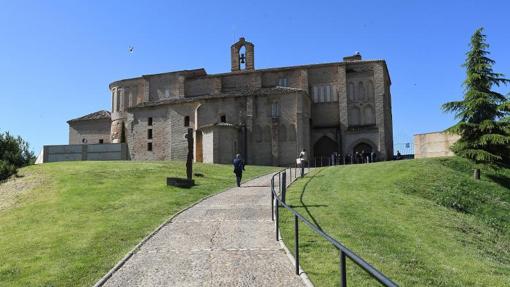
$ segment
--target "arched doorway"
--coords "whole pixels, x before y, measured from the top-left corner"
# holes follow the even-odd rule
[[[371,145],[370,145],[366,143],[362,142],[353,147],[353,153],[354,161],[357,163],[362,163],[366,161],[368,156],[370,156],[370,154],[373,150]]]
[[[313,149],[314,157],[316,161],[317,165],[321,166],[326,164],[326,163],[333,153],[338,152],[338,146],[337,142],[331,139],[331,138],[327,136],[323,136],[314,144]]]

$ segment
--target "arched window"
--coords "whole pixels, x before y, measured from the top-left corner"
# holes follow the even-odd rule
[[[351,102],[355,102],[356,100],[355,90],[354,83],[350,82],[348,86],[348,92],[349,98]]]
[[[374,98],[374,88],[373,83],[370,79],[370,81],[368,81],[367,90],[368,98],[369,100],[373,100]]]
[[[358,85],[358,95],[357,100],[360,101],[365,101],[366,99],[365,86],[364,88],[363,82],[359,82]]]

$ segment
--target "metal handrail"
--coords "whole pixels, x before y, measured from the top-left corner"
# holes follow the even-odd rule
[[[295,270],[297,275],[299,275],[299,229],[298,220],[300,220],[313,230],[315,232],[328,241],[340,251],[340,262],[341,284],[342,287],[347,287],[346,264],[345,256],[349,258],[376,280],[384,286],[396,287],[398,285],[344,245],[332,237],[321,230],[295,210],[285,203],[286,183],[286,168],[274,174],[271,179],[271,188],[272,220],[276,220],[276,240],[279,241],[279,211],[278,211],[280,204],[288,210],[294,215],[294,219],[295,248],[294,252],[295,260]],[[278,190],[283,198],[279,197],[275,189],[275,177],[279,176],[278,186]],[[296,180],[297,176],[293,179]]]

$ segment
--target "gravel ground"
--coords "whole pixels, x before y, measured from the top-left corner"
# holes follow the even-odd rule
[[[279,243],[275,241],[274,224],[271,220],[271,213],[269,184],[271,176],[265,176],[246,183],[240,188],[234,188],[208,199],[181,213],[169,224],[164,227],[148,241],[106,282],[105,286],[305,286],[300,277],[294,274],[294,268]]]

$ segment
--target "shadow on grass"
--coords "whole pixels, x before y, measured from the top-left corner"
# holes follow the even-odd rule
[[[510,188],[510,177],[509,177],[505,175],[496,174],[494,175],[487,175],[490,179],[501,186],[505,188]]]
[[[327,205],[306,205],[303,200],[304,194],[310,182],[318,177],[323,177],[323,175],[318,175],[325,169],[320,169],[317,173],[307,178],[307,180],[303,187],[301,192],[300,199],[301,206],[294,206],[297,207],[303,207],[311,220],[312,220],[315,225],[319,230],[323,231],[323,230],[319,224],[309,210],[308,207],[327,207]]]

